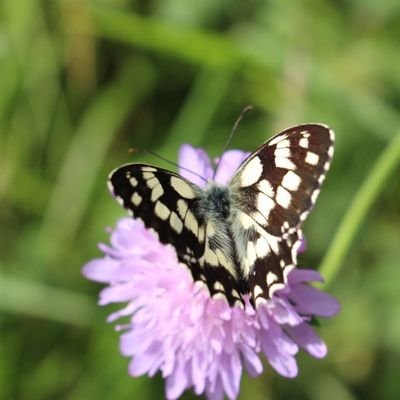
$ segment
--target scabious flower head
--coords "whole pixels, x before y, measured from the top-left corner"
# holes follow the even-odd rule
[[[339,306],[335,299],[308,284],[312,281],[322,281],[322,277],[315,270],[295,269],[289,273],[287,284],[265,304],[254,310],[248,301],[245,308],[230,307],[226,301],[210,297],[208,291],[194,282],[188,267],[179,262],[174,247],[159,242],[157,233],[146,228],[140,219],[122,218],[111,233],[111,245],[99,244],[105,256],[91,261],[84,266],[83,273],[89,279],[107,284],[100,294],[100,304],[125,303],[122,309],[110,315],[109,322],[127,316],[130,321],[116,328],[122,331],[120,349],[122,354],[131,358],[129,373],[133,376],[162,374],[166,381],[166,397],[170,400],[177,399],[187,388],[192,388],[196,394],[206,394],[208,399],[219,400],[226,396],[233,400],[238,396],[243,369],[252,377],[260,375],[264,368],[260,358],[263,354],[271,367],[284,377],[293,378],[299,373],[295,357],[301,347],[313,357],[322,358],[327,354],[327,347],[309,324],[312,317],[330,317],[338,312]],[[213,177],[213,169],[210,160],[203,150],[183,145],[180,152],[178,164],[208,179]],[[224,153],[215,178],[218,183],[226,184],[247,155],[237,149]],[[200,186],[204,186],[204,181],[186,170],[180,170],[181,175]]]

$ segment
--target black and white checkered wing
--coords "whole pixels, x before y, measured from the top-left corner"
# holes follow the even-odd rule
[[[245,273],[248,277],[252,299],[256,304],[270,298],[275,290],[282,287],[290,270],[296,265],[296,257],[301,235],[301,225],[308,215],[316,202],[323,181],[329,168],[333,153],[334,134],[328,127],[318,124],[307,124],[290,128],[278,134],[257,149],[242,165],[233,178],[230,186],[233,194],[233,203],[237,211],[236,221],[239,242],[242,236],[247,238],[239,255]]]
[[[234,276],[235,272],[234,260],[229,255],[233,253],[233,244],[224,227],[219,226],[218,222],[209,215],[207,208],[208,204],[203,191],[197,186],[176,174],[167,170],[144,164],[129,164],[118,168],[110,174],[109,181],[110,190],[123,207],[127,209],[134,218],[141,219],[147,228],[152,228],[158,233],[159,239],[162,243],[172,245],[175,249],[179,260],[189,267],[195,281],[203,282],[213,296],[226,297],[230,304],[234,304],[237,300],[242,301],[236,290],[237,283]]]

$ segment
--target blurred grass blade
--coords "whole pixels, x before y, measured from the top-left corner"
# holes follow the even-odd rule
[[[331,282],[339,272],[345,257],[362,222],[371,206],[378,196],[380,191],[392,172],[400,161],[400,130],[393,138],[379,157],[372,169],[354,197],[343,218],[331,243],[330,247],[320,267],[320,272],[324,277],[327,285]]]
[[[88,206],[91,192],[94,182],[102,166],[110,144],[123,121],[134,106],[148,91],[153,81],[152,70],[147,63],[143,63],[136,59],[134,63],[127,63],[117,79],[101,93],[97,97],[84,116],[76,134],[68,149],[45,214],[39,237],[39,243],[42,251],[51,252],[46,254],[50,263],[52,256],[56,256],[62,248],[68,248],[69,241],[73,238],[82,220],[83,215]],[[47,245],[50,238],[52,246]]]
[[[99,34],[105,37],[150,49],[156,52],[173,54],[189,61],[211,67],[221,67],[230,69],[245,60],[244,54],[228,40],[221,35],[213,34],[204,31],[168,23],[159,20],[132,13],[127,13],[103,6],[92,6],[92,12],[95,24]]]
[[[41,283],[28,281],[0,274],[0,310],[11,313],[24,314],[73,325],[85,327],[92,323],[95,313],[95,306],[92,298],[70,291],[56,288],[52,288]]]
[[[173,125],[169,134],[169,143],[178,145],[187,142],[195,146],[199,146],[203,144],[205,135],[218,108],[222,101],[226,96],[226,92],[232,76],[233,72],[225,71],[224,72],[206,69],[198,74],[190,93],[178,116]]]

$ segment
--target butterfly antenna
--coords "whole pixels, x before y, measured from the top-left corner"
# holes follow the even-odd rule
[[[129,151],[131,153],[142,153],[146,154],[151,155],[175,167],[190,173],[196,176],[206,182],[208,181],[204,177],[197,173],[187,168],[183,167],[176,163],[156,153],[149,150],[147,150],[139,148],[130,148]]]
[[[228,138],[224,147],[221,155],[219,158],[215,167],[212,179],[213,181],[215,177],[221,162],[224,154],[227,150],[229,146],[230,145],[239,125],[242,120],[247,112],[253,109],[253,106],[249,105],[244,108],[239,116],[235,122],[233,127]]]

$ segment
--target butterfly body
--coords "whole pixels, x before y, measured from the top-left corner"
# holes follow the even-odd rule
[[[142,219],[146,226],[156,231],[162,243],[171,244],[175,249],[179,260],[189,268],[195,281],[207,288],[212,296],[226,299],[231,305],[244,306],[244,296],[248,294],[251,304],[256,307],[268,301],[277,290],[285,286],[289,272],[297,265],[297,254],[302,238],[301,225],[314,205],[333,155],[333,132],[322,124],[306,124],[287,129],[269,140],[261,146],[245,160],[226,186],[211,182],[203,189],[170,171],[145,164],[128,164],[117,169],[110,174],[109,188],[121,204],[130,211],[134,218]]]

